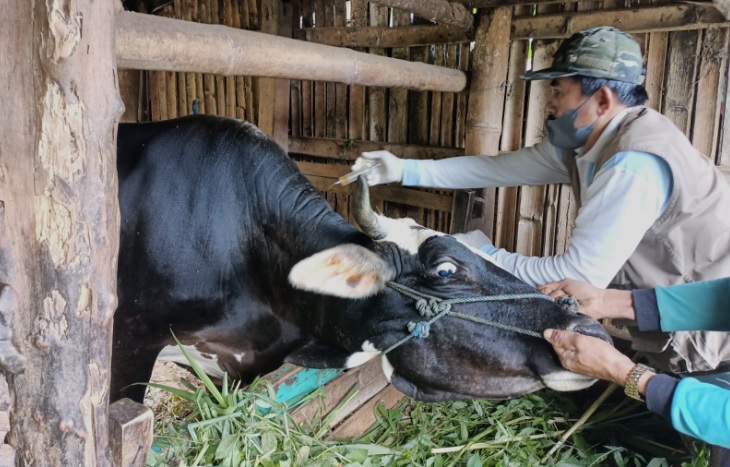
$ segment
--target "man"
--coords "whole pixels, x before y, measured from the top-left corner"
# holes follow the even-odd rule
[[[613,28],[603,27],[577,32],[560,46],[550,68],[531,72],[522,77],[528,80],[551,80],[552,94],[547,104],[547,140],[529,148],[494,157],[471,156],[435,161],[402,160],[384,150],[361,154],[352,169],[360,169],[380,163],[367,174],[369,185],[401,181],[405,185],[453,188],[571,183],[579,207],[569,247],[564,254],[550,257],[528,257],[496,248],[482,235],[481,249],[494,257],[503,267],[533,286],[572,277],[603,287],[612,282],[637,288],[670,285],[730,276],[730,217],[726,213],[730,205],[730,189],[710,160],[695,150],[680,130],[660,114],[643,106],[648,97],[642,85],[645,75],[639,46],[630,35]],[[674,371],[711,370],[730,360],[730,345],[725,333],[680,333],[642,335],[633,340],[634,348],[653,353],[653,364]],[[474,233],[466,237],[473,242]]]

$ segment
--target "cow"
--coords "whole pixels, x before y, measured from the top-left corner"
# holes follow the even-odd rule
[[[119,125],[117,152],[121,225],[118,270],[118,306],[114,319],[110,400],[128,397],[141,402],[147,382],[159,353],[174,344],[173,335],[202,361],[207,373],[248,381],[287,362],[314,368],[351,368],[378,357],[388,380],[403,393],[423,401],[514,398],[546,387],[562,391],[586,388],[595,380],[564,370],[552,349],[538,334],[545,328],[569,329],[611,341],[600,324],[591,318],[565,310],[454,237],[422,227],[411,220],[391,219],[372,212],[365,182],[359,181],[353,211],[362,232],[338,215],[281,148],[253,125],[229,118],[195,115],[161,122]]]

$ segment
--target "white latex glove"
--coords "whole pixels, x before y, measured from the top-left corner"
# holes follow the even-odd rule
[[[380,166],[374,168],[365,174],[369,186],[397,182],[401,182],[403,175],[403,160],[385,150],[377,150],[379,151],[364,152],[358,157],[352,167],[353,172],[380,164]]]
[[[481,250],[488,254],[493,254],[496,249],[486,234],[480,230],[474,230],[469,232],[452,234],[452,236],[461,242],[467,245]]]

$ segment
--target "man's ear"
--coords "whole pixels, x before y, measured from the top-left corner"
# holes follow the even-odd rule
[[[599,116],[603,116],[604,114],[609,113],[613,110],[617,102],[616,96],[611,89],[607,86],[601,86],[597,92],[598,103],[597,107],[597,111]]]

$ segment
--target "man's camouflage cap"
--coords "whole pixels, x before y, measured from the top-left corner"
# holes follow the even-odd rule
[[[617,80],[639,85],[643,84],[645,76],[641,52],[639,45],[629,34],[611,27],[596,27],[577,32],[563,42],[554,55],[551,67],[526,73],[522,78],[528,80],[538,80],[551,79],[570,76],[582,76]]]

